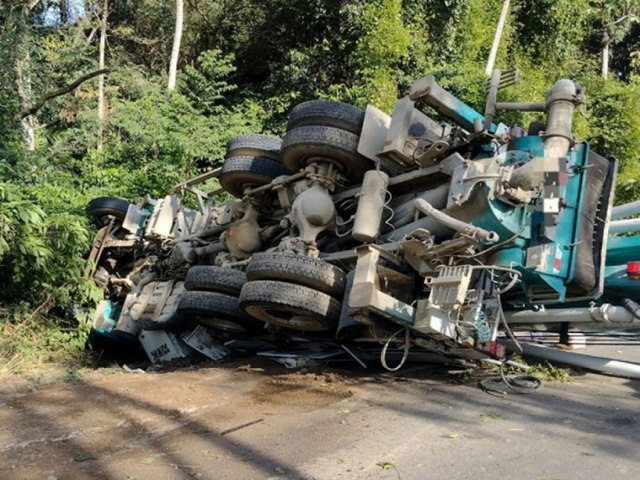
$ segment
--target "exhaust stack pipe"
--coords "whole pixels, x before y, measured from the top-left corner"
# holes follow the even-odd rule
[[[545,106],[547,114],[547,126],[544,136],[544,156],[536,158],[514,171],[509,182],[510,187],[531,190],[543,183],[545,172],[558,171],[558,159],[566,154],[574,142],[572,126],[575,107],[583,102],[582,88],[569,79],[562,79],[557,81],[548,94]]]

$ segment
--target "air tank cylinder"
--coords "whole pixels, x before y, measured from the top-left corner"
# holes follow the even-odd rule
[[[380,231],[380,227],[387,189],[389,178],[387,174],[378,170],[370,170],[365,173],[354,222],[352,237],[357,240],[367,243],[373,242],[378,238]]]

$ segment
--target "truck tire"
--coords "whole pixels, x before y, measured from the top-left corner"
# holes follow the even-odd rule
[[[122,199],[110,197],[99,197],[90,201],[88,207],[89,214],[91,215],[98,226],[103,227],[109,225],[109,216],[113,216],[122,223],[126,216],[129,207],[131,203]]]
[[[372,162],[358,153],[357,148],[359,140],[358,135],[338,128],[323,126],[301,126],[288,131],[283,140],[281,155],[283,165],[294,173],[300,170],[319,157],[327,161],[333,162],[349,180],[355,183],[359,183],[366,172],[374,167]]]
[[[253,317],[268,323],[295,330],[310,331],[324,331],[336,328],[340,316],[341,302],[326,294],[304,286],[278,281],[260,281],[248,281],[243,288],[239,300],[240,308]]]
[[[188,271],[184,283],[185,287],[187,291],[203,291],[223,293],[233,296],[238,297],[242,288],[247,279],[245,273],[234,269],[215,266],[193,266]]]
[[[284,175],[289,175],[292,173],[280,163],[268,158],[247,156],[234,156],[226,159],[223,165],[219,178],[220,183],[223,188],[237,198],[242,198],[246,188],[253,188],[270,183],[274,178]]]
[[[215,292],[187,291],[182,296],[177,306],[177,313],[185,318],[190,319],[206,327],[234,334],[245,334],[255,331],[257,326],[262,327],[259,323],[246,315],[239,307],[237,298],[229,295]]]
[[[247,268],[246,278],[250,281],[261,280],[274,280],[298,284],[324,293],[341,300],[344,294],[346,282],[346,275],[341,269],[322,260],[290,253],[272,252],[261,252],[253,255]]]
[[[365,115],[364,111],[354,106],[342,102],[321,100],[311,100],[297,105],[291,110],[287,126],[287,131],[303,126],[327,126],[341,129],[360,136]]]
[[[226,158],[238,156],[247,156],[268,158],[279,163],[280,155],[280,150],[282,142],[280,138],[259,134],[242,134],[235,137],[231,140],[227,149]]]

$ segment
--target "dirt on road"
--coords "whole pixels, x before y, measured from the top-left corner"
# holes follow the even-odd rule
[[[365,371],[353,375],[334,371],[288,371],[275,367],[237,365],[140,374],[109,370],[84,372],[72,381],[13,386],[5,383],[0,391],[0,479],[124,479],[365,479],[492,479],[497,477],[541,480],[582,478],[637,479],[640,471],[637,447],[640,437],[640,382],[588,374],[573,379],[570,383],[548,385],[532,395],[496,397],[482,392],[475,383],[452,383],[441,369],[427,366],[411,369],[397,376]]]

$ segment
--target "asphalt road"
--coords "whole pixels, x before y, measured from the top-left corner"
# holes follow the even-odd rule
[[[640,477],[640,458],[637,451],[640,438],[640,382],[591,374],[575,377],[570,383],[548,384],[532,395],[496,397],[480,391],[475,383],[452,383],[443,371],[433,367],[411,368],[399,376],[363,371],[349,377],[337,372],[290,372],[277,368],[255,369],[235,366],[160,373],[135,374],[106,371],[86,373],[77,381],[14,387],[4,384],[0,401],[0,478],[5,479],[226,479],[484,479],[507,478],[546,480],[557,479],[636,479]]]

